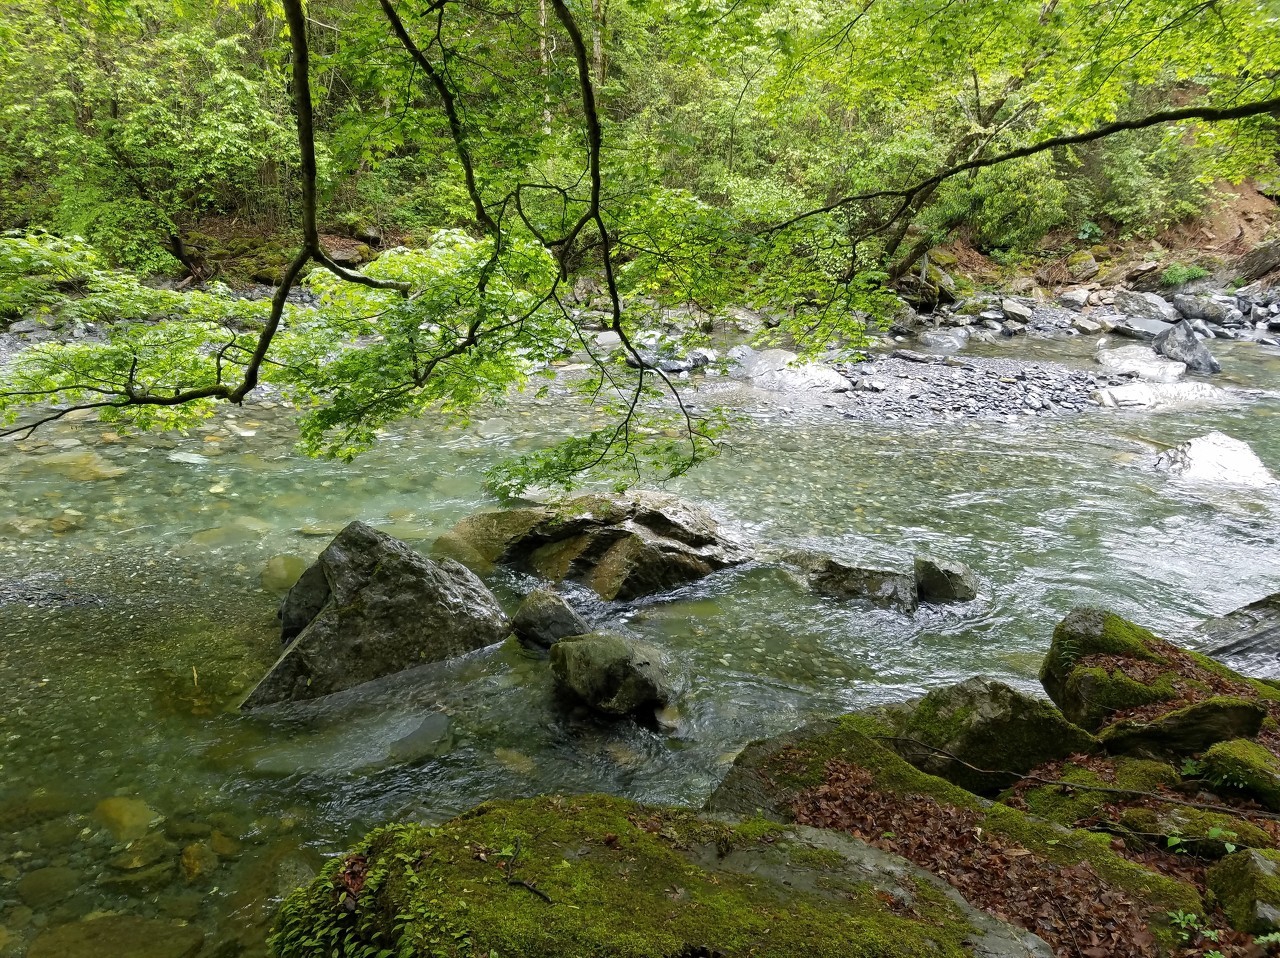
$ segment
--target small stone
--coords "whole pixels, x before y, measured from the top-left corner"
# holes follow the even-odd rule
[[[228,859],[236,859],[241,855],[243,848],[243,843],[238,839],[219,830],[214,830],[209,836],[209,845],[211,849],[219,858]]]
[[[131,843],[126,850],[112,857],[108,862],[111,867],[123,871],[131,871],[147,867],[173,855],[177,848],[160,833],[156,832],[145,836]]]
[[[974,601],[978,593],[978,580],[972,569],[960,562],[927,556],[920,556],[915,559],[914,568],[917,590],[920,601],[938,603]]]
[[[259,580],[264,591],[284,595],[298,582],[308,565],[307,561],[299,556],[288,554],[281,554],[270,557],[260,575]]]
[[[548,648],[566,636],[586,634],[592,630],[580,614],[559,595],[547,589],[537,589],[525,597],[512,620],[512,628],[524,643],[543,648]]]

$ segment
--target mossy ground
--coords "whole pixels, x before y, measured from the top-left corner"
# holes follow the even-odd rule
[[[374,833],[356,853],[334,861],[314,883],[291,896],[281,910],[273,947],[279,958],[381,956],[548,958],[576,955],[616,958],[672,958],[700,953],[758,958],[965,955],[969,925],[943,892],[930,886],[919,888],[910,915],[896,913],[870,886],[850,882],[837,866],[841,857],[817,850],[787,865],[814,873],[785,889],[756,875],[716,869],[715,858],[743,848],[771,849],[785,831],[777,823],[756,819],[734,827],[683,811],[646,808],[618,798],[587,796],[564,799],[544,798],[487,804],[439,828],[392,826]]]

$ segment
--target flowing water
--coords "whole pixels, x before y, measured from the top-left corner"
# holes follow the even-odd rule
[[[1205,616],[1221,613],[1280,589],[1280,497],[1276,493],[1186,486],[1149,468],[1157,449],[1217,428],[1250,443],[1270,468],[1280,473],[1280,398],[1275,393],[1230,406],[1168,413],[1101,410],[1077,417],[871,425],[846,419],[822,402],[746,391],[723,383],[704,392],[741,406],[746,417],[723,456],[668,488],[707,505],[741,536],[769,545],[808,545],[848,557],[907,563],[916,551],[932,550],[972,564],[984,581],[979,602],[904,616],[807,596],[784,574],[759,565],[721,574],[671,596],[610,614],[673,653],[684,684],[673,731],[603,723],[563,710],[554,699],[545,661],[506,644],[300,707],[246,717],[234,705],[278,653],[274,595],[258,579],[269,557],[289,553],[310,561],[345,522],[359,517],[424,548],[459,517],[494,502],[484,492],[482,470],[501,457],[573,428],[585,415],[563,398],[515,402],[463,432],[406,423],[351,466],[307,460],[294,452],[290,414],[269,404],[228,411],[188,436],[120,436],[94,421],[60,424],[26,442],[0,444],[0,588],[23,582],[29,601],[0,602],[0,955],[20,955],[41,929],[105,910],[190,922],[210,932],[205,955],[258,954],[274,899],[370,827],[391,818],[439,820],[490,797],[595,789],[655,802],[699,803],[744,743],[822,716],[911,695],[982,671],[1030,690],[1054,624],[1073,604],[1097,601],[1176,638]],[[124,871],[109,862],[122,846],[100,802],[116,796],[171,841],[146,868]],[[1251,344],[1220,344],[1227,383],[1273,390],[1280,352]],[[391,746],[440,712],[448,715],[451,747],[409,755]],[[1074,340],[1023,343],[1021,355],[1085,365],[1090,344]],[[213,844],[218,856],[175,868],[176,851],[191,842]],[[511,606],[530,583],[501,572],[490,584]],[[37,588],[65,594],[56,608],[38,602]]]

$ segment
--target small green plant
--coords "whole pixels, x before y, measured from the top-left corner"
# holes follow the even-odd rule
[[[1274,932],[1261,936],[1255,937],[1254,943],[1262,945],[1280,944],[1280,932]]]
[[[1084,242],[1095,243],[1103,238],[1104,234],[1102,229],[1094,222],[1089,219],[1081,223],[1077,235],[1077,239]]]
[[[1178,910],[1166,913],[1178,936],[1184,943],[1191,944],[1201,939],[1213,942],[1218,942],[1220,932],[1205,925],[1201,916],[1195,913]]]
[[[1182,763],[1180,773],[1183,777],[1199,777],[1204,773],[1205,767],[1203,762],[1199,760],[1191,758],[1185,758]]]
[[[1166,287],[1177,287],[1198,279],[1204,278],[1210,275],[1208,270],[1198,265],[1186,265],[1178,263],[1172,263],[1161,273],[1161,284]]]

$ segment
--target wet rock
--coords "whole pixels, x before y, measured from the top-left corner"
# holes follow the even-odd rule
[[[88,482],[109,480],[123,476],[129,471],[127,467],[117,465],[93,451],[78,451],[53,454],[42,458],[41,465],[70,480]]]
[[[1155,408],[1189,406],[1196,406],[1224,401],[1228,396],[1225,391],[1209,384],[1197,382],[1179,382],[1175,383],[1134,383],[1098,389],[1093,394],[1094,401],[1105,407],[1136,408]]]
[[[899,736],[890,745],[916,767],[978,794],[993,794],[1012,784],[1019,776],[1046,762],[1097,750],[1097,739],[1069,721],[1048,702],[1020,692],[1003,683],[981,676],[930,692],[909,709],[899,727]],[[989,774],[978,769],[997,770]]]
[[[537,589],[524,598],[512,620],[513,631],[525,643],[535,647],[548,648],[560,639],[568,636],[585,634],[592,631],[586,621],[561,596],[547,589]]]
[[[192,843],[183,848],[180,860],[181,869],[185,882],[192,884],[206,879],[219,867],[219,859],[209,845],[204,843]]]
[[[19,899],[27,906],[37,911],[44,911],[70,895],[80,886],[82,879],[80,874],[72,868],[54,866],[37,869],[27,873],[17,882],[16,891]]]
[[[1132,375],[1149,382],[1171,383],[1181,379],[1187,368],[1184,363],[1172,361],[1159,355],[1155,350],[1149,347],[1136,345],[1108,348],[1101,345],[1095,353],[1095,361],[1104,369],[1118,375]]]
[[[209,834],[209,845],[211,849],[219,858],[231,860],[239,858],[243,850],[243,843],[237,838],[227,834],[220,830],[215,830]]]
[[[389,763],[397,765],[409,765],[446,754],[452,750],[454,743],[452,722],[448,715],[440,712],[433,712],[423,719],[419,726],[406,735],[394,741],[389,748],[388,759]]]
[[[733,378],[745,380],[756,388],[785,392],[798,391],[845,392],[851,388],[848,380],[830,367],[814,363],[800,363],[796,354],[780,349],[757,351],[747,346],[738,346],[729,350],[730,374]]]
[[[452,542],[465,545],[487,561],[508,563],[534,572],[551,581],[573,580],[582,582],[606,600],[626,601],[674,589],[747,560],[747,553],[723,535],[714,519],[702,509],[673,496],[651,493],[634,493],[624,496],[593,495],[576,498],[551,507],[476,514],[463,520],[448,534]]]
[[[41,933],[30,946],[26,958],[194,958],[203,946],[204,933],[195,927],[173,925],[162,921],[126,915],[107,915],[72,923]]]
[[[550,660],[552,672],[561,688],[596,711],[609,715],[651,714],[655,707],[667,704],[672,697],[672,686],[664,654],[651,644],[608,633],[594,633],[563,638],[551,647]]]
[[[99,878],[99,885],[112,892],[137,896],[145,896],[172,883],[176,870],[176,861],[167,860],[148,867],[132,871],[115,873],[106,873]]]
[[[401,828],[365,847],[372,868],[385,869],[402,857],[422,862],[420,883],[386,882],[367,896],[369,916],[423,913],[435,888],[462,886],[472,889],[458,927],[480,954],[501,948],[502,955],[709,956],[768,958],[864,953],[889,958],[968,954],[985,958],[1050,958],[1046,943],[967,904],[947,883],[900,858],[836,832],[795,826],[774,828],[761,836],[758,822],[743,824],[602,796],[494,801],[436,830]],[[521,857],[540,894],[511,895],[503,884],[484,880],[494,866],[468,850],[487,847],[534,822],[543,841],[524,845]],[[282,919],[307,934],[331,936],[332,886],[320,880],[288,904]]]
[[[1155,758],[1175,758],[1197,755],[1219,742],[1240,738],[1250,738],[1257,734],[1267,714],[1265,708],[1257,702],[1231,697],[1219,696],[1161,715],[1150,721],[1122,721],[1109,726],[1099,735],[1106,752],[1115,755],[1124,754]]]
[[[1194,329],[1187,320],[1183,320],[1159,335],[1152,341],[1155,351],[1195,372],[1210,374],[1221,372],[1221,365],[1200,341]]]
[[[930,603],[968,602],[974,600],[978,593],[978,580],[973,570],[963,563],[931,556],[919,556],[915,558],[914,571],[919,601]]]
[[[811,590],[820,594],[842,599],[863,599],[875,605],[910,613],[915,610],[918,603],[916,579],[914,574],[894,570],[860,567],[818,552],[803,550],[788,553],[783,557],[784,561],[798,569]]]
[[[164,834],[156,831],[130,843],[126,849],[108,860],[108,866],[123,871],[132,871],[156,864],[175,855],[178,847],[167,840]]]
[[[285,599],[282,609],[282,634],[289,643],[282,656],[244,702],[244,708],[315,698],[429,662],[435,662],[494,644],[507,635],[509,623],[496,599],[475,575],[454,560],[428,561],[404,544],[360,522],[353,522],[334,539]],[[293,632],[309,613],[313,616],[299,633]]]
[[[1157,336],[1171,328],[1171,324],[1160,320],[1154,320],[1137,317],[1125,316],[1112,323],[1112,330],[1116,335],[1136,340],[1147,342],[1153,341]]]
[[[1259,488],[1275,485],[1277,480],[1246,443],[1217,431],[1189,440],[1161,454],[1156,461],[1157,468],[1187,481],[1217,485]]]
[[[1262,935],[1280,930],[1280,851],[1249,849],[1235,852],[1207,870],[1206,883],[1225,913],[1233,928],[1249,934]]]
[[[299,556],[286,554],[270,557],[260,576],[260,583],[265,591],[281,595],[285,594],[296,584],[308,567],[306,560]]]
[[[210,824],[191,817],[180,816],[170,818],[165,822],[164,834],[171,839],[178,840],[209,837],[213,829]]]
[[[141,799],[130,797],[116,796],[104,799],[98,803],[93,812],[94,818],[110,831],[117,841],[131,842],[145,835],[154,821],[159,818],[158,814]]]
[[[40,792],[16,797],[0,802],[0,831],[13,832],[25,829],[49,820],[67,815],[75,808],[74,804],[67,796],[54,792]]]
[[[1280,593],[1276,593],[1221,617],[1204,622],[1199,629],[1211,656],[1224,662],[1241,673],[1265,679],[1280,680]]]
[[[927,330],[921,333],[918,339],[922,346],[944,352],[960,352],[968,342],[969,337],[963,328],[944,330]]]

